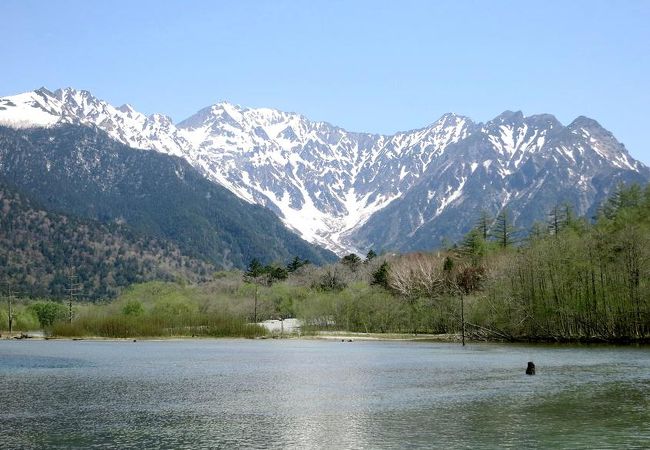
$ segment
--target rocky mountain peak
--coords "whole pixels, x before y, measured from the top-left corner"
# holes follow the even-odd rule
[[[600,131],[605,129],[595,120],[584,116],[579,116],[567,126],[568,129],[573,130],[581,129],[596,130]]]
[[[524,120],[524,116],[521,110],[517,110],[519,111],[514,111],[506,110],[496,117],[490,121],[490,123],[507,124],[513,124],[520,123]]]
[[[526,117],[526,121],[533,126],[540,128],[545,128],[549,130],[564,128],[562,124],[554,115],[550,114],[537,114]]]
[[[148,122],[154,124],[165,126],[169,126],[173,125],[173,121],[172,120],[169,116],[157,113],[154,113],[147,118]]]
[[[136,113],[136,111],[133,107],[133,106],[127,103],[126,103],[117,108],[119,111],[128,114],[132,114]]]
[[[50,91],[50,90],[43,86],[34,91],[36,94],[47,97],[54,97],[55,95],[56,94]]]

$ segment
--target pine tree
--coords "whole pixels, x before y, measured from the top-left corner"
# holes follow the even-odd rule
[[[637,183],[627,187],[622,183],[617,186],[617,187],[613,194],[612,193],[603,205],[600,212],[608,219],[613,219],[621,209],[630,208],[636,208],[642,203],[643,193],[640,186]]]
[[[291,273],[296,271],[301,267],[310,263],[308,260],[304,260],[297,256],[295,256],[292,261],[288,264],[286,270]]]
[[[373,278],[370,284],[382,286],[387,289],[389,286],[389,271],[390,267],[388,262],[384,261],[379,267],[373,274]]]
[[[479,218],[477,221],[475,228],[480,232],[484,241],[488,241],[487,240],[489,236],[490,230],[494,222],[490,214],[487,210],[483,209]]]
[[[263,267],[259,260],[257,258],[253,258],[250,262],[248,266],[247,270],[245,274],[248,277],[254,278],[260,276],[263,272]]]
[[[576,217],[571,204],[565,202],[561,205],[555,205],[549,213],[548,226],[549,233],[553,236],[557,237],[564,229],[569,228],[578,229],[580,225],[580,221]]]
[[[482,230],[478,228],[474,228],[467,233],[462,241],[459,249],[459,253],[470,258],[473,265],[477,265],[483,256],[485,256],[487,250],[486,246],[486,242],[483,237]]]
[[[510,247],[514,242],[514,236],[515,230],[511,222],[509,213],[507,209],[503,209],[496,219],[492,235],[500,247],[505,248]]]
[[[285,268],[276,266],[267,266],[265,269],[268,275],[268,284],[270,285],[274,282],[288,278],[288,272]]]
[[[564,213],[563,218],[563,223],[564,227],[574,227],[576,224],[576,217],[572,207],[569,203],[565,203],[563,206]]]
[[[549,214],[549,224],[548,226],[550,234],[557,237],[561,230],[563,221],[562,216],[562,212],[559,205],[555,205]]]
[[[358,255],[352,253],[345,256],[341,259],[341,263],[345,265],[350,268],[351,271],[356,271],[358,267],[361,262],[361,260]]]

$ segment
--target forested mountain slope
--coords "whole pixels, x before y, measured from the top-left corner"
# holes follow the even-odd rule
[[[4,183],[0,180],[0,284],[5,292],[10,290],[20,296],[61,298],[66,296],[71,268],[80,286],[79,300],[114,297],[121,288],[131,284],[151,280],[173,280],[202,281],[211,277],[215,267],[202,260],[186,256],[171,242],[142,235],[123,225],[107,224],[46,211]]]
[[[226,189],[207,180],[185,161],[177,157],[132,149],[108,137],[103,131],[80,125],[66,124],[50,128],[16,129],[0,127],[0,176],[41,204],[44,209],[110,223],[125,224],[141,234],[174,242],[185,255],[204,260],[220,268],[243,267],[254,257],[266,262],[286,262],[295,255],[319,264],[336,258],[334,254],[306,242],[287,229],[271,211],[240,199]]]

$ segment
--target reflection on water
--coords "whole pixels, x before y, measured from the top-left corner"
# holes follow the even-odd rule
[[[66,341],[0,342],[1,448],[88,447],[149,448],[234,448],[495,448],[591,448],[650,447],[650,356],[649,348],[475,345],[464,348],[451,344],[404,342],[364,342],[211,340],[117,342]],[[538,376],[528,377],[523,372],[529,359],[536,363]]]

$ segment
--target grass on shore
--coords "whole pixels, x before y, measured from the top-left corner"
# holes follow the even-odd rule
[[[71,323],[67,322],[56,322],[48,331],[52,337],[87,337],[92,336],[112,338],[189,336],[196,337],[242,337],[253,338],[267,334],[266,329],[256,324],[250,324],[241,319],[229,317],[221,317],[214,315],[190,315],[179,317],[149,316],[142,317],[132,316],[89,316],[81,317]]]

